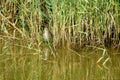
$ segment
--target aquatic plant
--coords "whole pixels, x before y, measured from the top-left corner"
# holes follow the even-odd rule
[[[42,37],[44,26],[48,25],[47,26],[51,31],[53,35],[53,46],[56,47],[70,47],[68,48],[76,47],[74,48],[82,47],[87,45],[92,46],[100,46],[111,47],[115,48],[120,46],[120,29],[119,22],[120,14],[119,16],[120,8],[120,2],[116,0],[112,0],[108,1],[104,0],[98,1],[100,0],[91,0],[93,1],[87,0],[39,0],[24,0],[26,1],[20,0],[1,0],[0,3],[0,29],[1,37],[7,36],[6,38],[18,39],[18,40],[22,41],[26,40],[26,44],[31,45],[34,47],[39,47],[43,41]]]

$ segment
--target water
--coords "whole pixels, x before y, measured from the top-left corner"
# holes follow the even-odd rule
[[[110,50],[106,50],[108,51],[108,55],[107,55],[101,60],[97,63],[97,61],[101,58],[103,51],[95,49],[91,49],[87,48],[86,49],[82,49],[76,52],[71,50],[72,49],[60,49],[55,51],[56,55],[54,58],[49,48],[50,47],[44,47],[42,53],[35,54],[31,54],[35,52],[33,51],[31,51],[25,48],[19,46],[19,47],[12,46],[7,48],[6,48],[8,54],[2,55],[4,54],[0,54],[0,80],[117,80],[115,79],[120,80],[120,54],[118,51]],[[6,51],[3,51],[2,45],[1,48],[1,53],[6,53]],[[103,64],[107,58],[108,59],[109,58],[111,59],[107,60],[105,64],[103,66]],[[10,53],[15,53],[11,55],[10,54]],[[13,51],[11,50],[14,49]]]

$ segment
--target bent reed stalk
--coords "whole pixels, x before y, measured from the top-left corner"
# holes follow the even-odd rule
[[[120,18],[120,5],[119,7],[120,2],[116,0],[109,0],[111,1],[103,0],[92,0],[94,1],[86,0],[23,0],[0,0],[0,29],[3,36],[7,31],[9,35],[9,36],[13,36],[13,33],[16,29],[16,31],[14,35],[16,37],[21,37],[21,39],[26,39],[28,43],[29,44],[36,45],[41,44],[43,40],[42,37],[43,29],[46,25],[50,29],[53,35],[53,46],[56,47],[82,47],[86,45],[95,46],[100,46],[113,47],[115,48],[120,46],[120,22],[119,24]],[[20,34],[19,35],[19,36],[16,35]]]

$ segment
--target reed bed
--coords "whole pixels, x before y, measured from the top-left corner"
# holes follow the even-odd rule
[[[106,47],[119,48],[120,44],[120,4],[119,0],[0,0],[0,35],[2,40],[9,40],[11,41],[15,39],[16,40],[23,41],[27,47],[38,47],[42,45],[43,41],[42,36],[43,29],[46,25],[49,28],[53,35],[53,46],[56,47],[62,47],[75,48],[89,46],[102,46]]]

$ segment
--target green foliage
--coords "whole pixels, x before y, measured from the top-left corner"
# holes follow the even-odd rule
[[[119,22],[119,14],[120,10],[119,1],[115,0],[65,0],[18,0],[1,0],[0,3],[0,21],[1,29],[3,32],[7,31],[9,35],[9,37],[14,37],[27,40],[27,43],[34,44],[32,45],[43,42],[42,35],[43,30],[44,26],[47,26],[51,31],[53,35],[53,41],[54,47],[59,46],[67,47],[65,46],[71,47],[71,45],[78,46],[80,47],[84,45],[96,46],[101,45],[110,47],[112,45],[120,46],[118,44],[120,43],[119,38],[120,31]],[[14,30],[15,31],[15,35],[13,35]],[[110,44],[111,45],[106,45],[106,44]],[[7,30],[2,30],[5,29]]]

